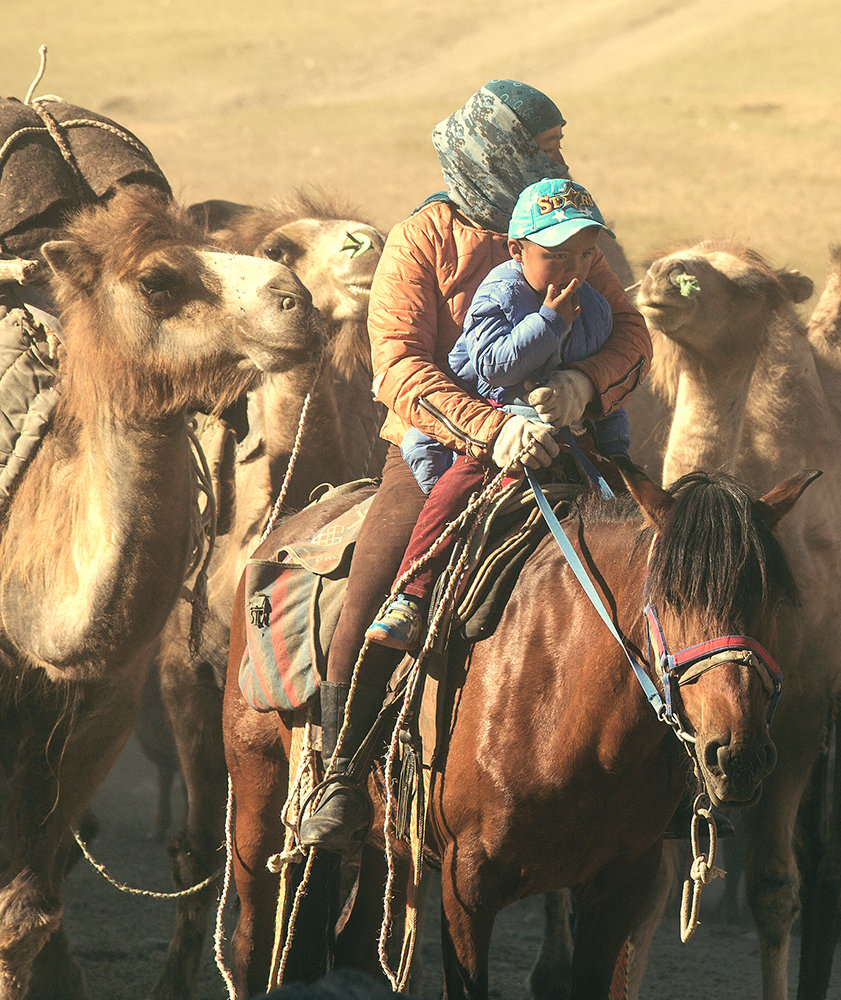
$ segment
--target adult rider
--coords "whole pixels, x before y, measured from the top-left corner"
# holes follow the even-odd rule
[[[613,333],[599,352],[555,374],[548,385],[534,390],[527,399],[547,424],[504,413],[455,384],[446,361],[478,284],[492,268],[509,257],[506,228],[520,190],[545,177],[567,177],[569,172],[560,149],[565,121],[555,104],[543,93],[516,80],[490,80],[434,129],[432,137],[447,189],[431,196],[389,235],[373,283],[368,318],[376,396],[389,409],[380,434],[390,443],[380,486],[366,516],[354,552],[342,611],[329,651],[326,678],[320,690],[324,763],[326,767],[342,737],[330,773],[344,773],[382,706],[385,686],[394,668],[394,652],[371,643],[360,665],[346,726],[342,728],[353,672],[367,629],[387,597],[425,497],[400,452],[401,439],[410,425],[456,450],[479,458],[492,470],[506,466],[528,445],[523,461],[533,468],[548,465],[559,450],[552,433],[584,416],[602,417],[618,406],[639,383],[651,362],[651,344],[646,324],[599,251],[587,281],[608,300],[613,316]],[[344,854],[356,850],[366,834],[371,810],[364,781],[329,783],[317,808],[300,824],[301,843]]]

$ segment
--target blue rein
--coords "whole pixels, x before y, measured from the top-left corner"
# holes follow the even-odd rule
[[[646,697],[661,720],[667,721],[670,715],[675,718],[667,708],[657,689],[644,669],[631,654],[602,601],[572,544],[567,537],[560,523],[534,475],[531,469],[525,467],[525,474],[536,500],[538,506],[550,530],[596,611],[619,644],[634,671]],[[609,496],[613,495],[605,481]]]
[[[693,737],[684,732],[674,709],[676,690],[679,685],[695,678],[702,672],[727,659],[722,654],[741,653],[743,661],[757,670],[771,697],[767,717],[769,727],[782,689],[782,671],[771,655],[760,643],[748,636],[727,636],[701,643],[674,654],[669,653],[656,610],[650,603],[644,607],[649,647],[654,646],[662,676],[665,700],[661,696],[645,669],[630,652],[603,603],[587,572],[530,468],[525,467],[524,471],[539,508],[552,534],[596,611],[621,647],[637,678],[647,699],[660,720],[674,727],[681,739],[693,741]],[[592,480],[606,497],[614,497],[610,488],[574,441],[570,432],[565,428],[562,433],[577,459]]]

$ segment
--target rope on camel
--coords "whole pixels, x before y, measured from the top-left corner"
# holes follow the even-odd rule
[[[259,542],[264,541],[273,528],[282,509],[294,467],[298,457],[309,408],[319,378],[322,371],[324,360],[324,350],[322,349],[311,385],[302,405],[296,435],[281,488]]]

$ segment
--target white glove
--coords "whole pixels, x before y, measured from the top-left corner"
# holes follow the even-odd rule
[[[595,388],[586,375],[577,370],[564,370],[552,373],[546,385],[532,390],[527,397],[528,404],[533,406],[542,419],[557,429],[577,423],[581,420],[587,404],[597,396]]]
[[[518,456],[525,446],[529,445],[529,451],[521,457],[520,464],[535,468],[550,465],[552,458],[558,454],[559,448],[553,437],[553,428],[548,424],[531,420],[519,415],[512,415],[503,424],[493,444],[492,453],[493,462],[500,468],[504,468]]]

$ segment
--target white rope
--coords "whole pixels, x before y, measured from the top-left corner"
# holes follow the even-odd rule
[[[230,888],[232,865],[232,806],[233,800],[231,779],[228,775],[228,789],[226,809],[225,834],[226,859],[222,889],[217,908],[214,935],[214,950],[215,962],[226,985],[228,992],[229,1000],[236,1000],[236,992],[231,975],[226,966],[223,954],[224,932],[223,916]]]
[[[146,897],[167,900],[178,899],[193,895],[203,890],[216,881],[221,873],[221,869],[206,878],[202,881],[186,889],[172,892],[164,892],[135,888],[118,881],[109,873],[104,865],[96,860],[89,851],[79,832],[74,830],[73,835],[85,858],[100,875],[115,888],[124,893]]]
[[[323,350],[319,357],[318,365],[309,391],[305,397],[299,419],[297,431],[280,492],[271,512],[268,522],[260,538],[260,543],[264,541],[273,528],[282,508],[286,495],[289,483],[299,452],[311,399],[323,367],[324,355]]]
[[[43,77],[46,66],[47,46],[43,44],[39,48],[40,64],[38,72],[27,92],[23,103],[29,105],[31,101],[33,93]]]

